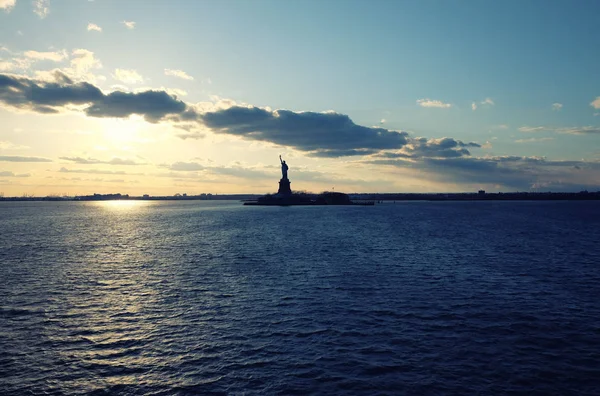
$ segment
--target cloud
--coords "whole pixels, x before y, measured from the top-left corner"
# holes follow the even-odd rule
[[[410,139],[408,133],[377,127],[367,127],[355,124],[347,115],[331,112],[297,112],[282,109],[274,110],[250,106],[240,106],[230,101],[204,104],[188,105],[163,90],[151,90],[133,93],[116,91],[106,94],[92,84],[74,82],[66,76],[57,71],[56,82],[39,81],[31,78],[0,74],[0,103],[19,109],[50,114],[71,110],[80,111],[91,117],[103,117],[126,118],[134,114],[143,116],[146,121],[153,123],[164,121],[187,131],[184,137],[198,137],[201,131],[209,130],[218,134],[225,134],[294,148],[314,157],[334,157],[371,155],[383,151],[400,150],[407,146],[400,154],[411,156],[429,156],[456,157],[470,155],[468,148],[479,147],[478,143],[464,143],[450,138],[438,139]]]
[[[386,152],[378,154],[374,157],[393,158],[405,158],[409,159],[422,158],[453,158],[466,156],[470,156],[471,154],[468,148],[481,148],[480,144],[473,142],[465,143],[459,140],[447,137],[436,139],[437,138],[429,139],[422,137],[418,138],[409,138],[407,143],[401,150],[394,152]]]
[[[272,176],[272,172],[267,172],[251,167],[238,165],[236,166],[205,166],[196,162],[174,162],[176,163],[160,165],[162,167],[174,172],[162,173],[156,175],[162,177],[171,177],[191,179],[206,179],[207,176],[222,175],[248,179],[267,179]],[[296,170],[293,174],[300,175],[301,171]],[[201,171],[203,172],[200,174],[195,172]],[[178,172],[188,172],[184,174]]]
[[[530,133],[544,131],[550,130],[546,127],[541,126],[535,127],[524,126],[517,129],[521,132]]]
[[[0,171],[0,177],[30,177],[31,175],[27,173],[28,174],[16,174],[10,171]]]
[[[0,61],[0,72],[3,71],[5,71],[4,72],[13,70],[15,67],[15,66],[12,62],[6,61]]]
[[[545,137],[543,138],[535,138],[521,139],[515,140],[515,143],[535,143],[540,142],[551,141],[555,139],[556,138],[550,137]]]
[[[476,188],[486,186],[510,190],[525,191],[542,188],[554,191],[577,191],[583,185],[600,187],[600,180],[598,176],[600,168],[600,162],[584,161],[549,161],[544,158],[533,157],[505,156],[503,157],[489,157],[479,158],[471,157],[449,158],[427,158],[416,161],[408,161],[400,159],[373,160],[366,163],[418,170],[426,173],[425,176],[439,182],[473,185]]]
[[[597,98],[590,103],[590,107],[591,106],[595,109],[600,109],[600,96],[598,96]]]
[[[93,68],[102,68],[102,65],[98,59],[94,57],[94,52],[84,49],[76,49],[72,51],[71,66],[76,73],[82,74],[87,72]]]
[[[0,71],[16,71],[14,70],[28,71],[34,63],[42,61],[53,62],[60,62],[68,58],[68,54],[66,50],[48,51],[27,51],[20,53],[14,53],[7,49],[2,48],[12,56],[12,58],[5,60],[0,60]]]
[[[181,70],[169,69],[164,69],[164,73],[168,76],[172,76],[187,80],[194,80],[194,77],[193,77],[189,75],[185,72]]]
[[[0,156],[0,162],[52,162],[52,160],[47,158],[39,157],[16,156],[15,156]]]
[[[100,89],[89,83],[75,83],[63,74],[60,82],[48,82],[35,80],[25,77],[20,77],[0,74],[0,103],[19,109],[49,114],[65,111],[69,105],[88,105],[83,110],[86,115],[94,117],[108,117],[125,118],[135,114],[142,115],[147,121],[155,123],[171,114],[180,114],[182,118],[186,109],[185,103],[163,91],[147,91],[135,93],[129,93],[117,91],[105,95]]]
[[[2,9],[6,12],[10,12],[14,7],[16,3],[16,0],[0,0],[0,9]]]
[[[29,149],[29,147],[27,146],[15,144],[11,142],[5,141],[0,141],[0,150],[20,150]]]
[[[168,169],[174,171],[198,171],[203,170],[206,168],[204,166],[198,163],[194,162],[176,162],[172,164],[167,166]]]
[[[386,149],[399,149],[407,143],[407,133],[388,130],[383,128],[367,127],[356,125],[347,115],[331,112],[322,113],[310,112],[295,112],[288,110],[271,110],[254,107],[233,106],[228,108],[203,113],[198,115],[199,119],[203,124],[214,132],[238,136],[251,140],[270,142],[278,145],[291,147],[318,156],[329,156],[360,155]]]
[[[108,170],[90,169],[89,170],[85,169],[68,169],[64,167],[61,167],[58,172],[65,173],[71,173],[92,174],[99,174],[120,175],[125,175],[128,174],[124,171],[112,171]]]
[[[64,50],[60,51],[49,51],[45,52],[31,51],[26,51],[22,54],[27,58],[32,59],[38,61],[47,60],[56,62],[60,62],[66,59],[68,56],[67,52]]]
[[[563,104],[557,102],[552,104],[552,110],[555,111],[560,111],[562,109],[563,105]]]
[[[153,123],[159,122],[167,116],[173,114],[183,114],[186,109],[186,104],[175,97],[163,91],[147,91],[136,93],[128,93],[117,91],[104,95],[98,100],[93,102],[85,111],[88,116],[97,117],[104,117],[125,118],[135,114],[142,115],[146,121]]]
[[[442,101],[438,100],[422,99],[420,99],[416,101],[418,105],[422,107],[443,108],[450,108],[452,105],[449,103],[443,103]]]
[[[474,102],[471,103],[471,108],[473,111],[477,110],[479,106],[477,105],[486,106],[494,106],[495,104],[495,103],[491,98],[487,98],[482,101],[478,103]]]
[[[30,79],[4,75],[0,75],[0,101],[10,106],[22,109],[27,109],[41,113],[54,113],[59,112],[57,108],[69,104],[84,104],[94,100],[100,100],[104,96],[100,90],[91,84],[85,83],[81,83],[73,84],[71,80],[64,76],[66,80],[64,84],[58,83],[38,83]]]
[[[596,126],[585,126],[583,127],[579,127],[559,128],[555,130],[555,131],[562,134],[583,135],[596,135],[600,134],[600,127]]]
[[[562,134],[581,135],[593,135],[600,134],[600,127],[596,126],[569,127],[560,128],[552,127],[545,127],[541,126],[537,127],[528,127],[524,126],[519,128],[519,131],[524,132],[535,132],[546,131],[558,133]]]
[[[126,28],[131,30],[135,28],[136,22],[132,21],[122,21],[122,22]]]
[[[58,157],[60,159],[73,162],[79,164],[98,164],[121,165],[143,165],[143,164],[130,159],[123,159],[116,157],[108,161],[91,158],[75,157]]]
[[[144,79],[136,70],[130,69],[115,69],[115,73],[111,76],[115,79],[122,82],[127,84],[131,84],[142,83]]]
[[[48,15],[50,11],[49,6],[50,1],[48,0],[35,0],[33,1],[33,5],[34,7],[33,12],[37,15],[42,19],[44,19]]]
[[[102,32],[102,28],[99,26],[93,23],[88,23],[87,27],[87,31],[93,31]]]

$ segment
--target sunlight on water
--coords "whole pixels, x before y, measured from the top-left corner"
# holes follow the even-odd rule
[[[136,211],[140,209],[145,208],[155,203],[151,201],[125,200],[112,200],[108,201],[97,201],[93,204],[104,209],[111,211]]]

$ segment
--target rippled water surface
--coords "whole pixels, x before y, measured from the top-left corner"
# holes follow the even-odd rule
[[[77,202],[0,203],[0,395],[50,394],[409,394],[428,395],[515,394],[600,395],[600,202],[410,202],[362,207],[242,207],[239,202],[186,202]]]

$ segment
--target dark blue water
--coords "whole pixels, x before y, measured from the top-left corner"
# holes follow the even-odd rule
[[[479,394],[600,395],[600,202],[413,202],[360,207],[244,207],[237,202],[195,202],[53,203],[0,203],[0,395],[50,394],[361,394],[466,395]]]

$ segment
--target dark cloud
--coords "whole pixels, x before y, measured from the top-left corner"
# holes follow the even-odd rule
[[[372,149],[347,149],[345,150],[320,150],[308,153],[308,156],[315,157],[325,157],[334,158],[346,156],[361,156],[373,154],[378,152],[378,150]]]
[[[52,160],[47,158],[37,157],[15,156],[0,156],[0,161],[9,162],[52,162]]]
[[[562,186],[562,190],[570,190],[565,186],[570,186],[572,192],[584,183],[574,179],[574,172],[588,171],[589,174],[597,174],[600,169],[600,162],[578,161],[548,161],[543,158],[531,157],[506,156],[502,157],[476,158],[472,157],[452,158],[424,158],[415,160],[387,159],[368,161],[368,163],[414,169],[428,172],[431,178],[441,182],[476,184],[481,185],[498,185],[503,187],[504,189],[526,191],[536,188],[553,189],[559,191],[558,186]],[[596,175],[588,185],[600,186],[600,180]]]
[[[184,131],[179,136],[183,138],[196,138],[200,136],[198,129],[206,128],[218,133],[242,137],[246,139],[267,142],[294,148],[315,157],[365,156],[387,151],[396,151],[384,155],[389,158],[407,156],[412,158],[421,157],[453,158],[470,156],[469,148],[480,147],[478,143],[465,143],[451,138],[435,139],[409,139],[408,134],[379,127],[367,127],[355,124],[347,115],[331,112],[296,112],[288,110],[271,110],[249,106],[234,106],[201,112],[201,107],[187,105],[182,101],[162,90],[153,90],[135,93],[116,91],[106,94],[90,83],[75,83],[61,71],[54,71],[55,82],[49,82],[11,75],[0,74],[0,102],[10,106],[42,113],[57,113],[71,105],[83,106],[82,110],[87,116],[124,118],[134,114],[141,115],[149,122],[167,121]],[[100,162],[76,162],[81,163],[104,163]]]
[[[58,108],[71,104],[79,105],[89,103],[101,99],[103,95],[101,91],[96,87],[88,83],[74,83],[70,79],[59,76],[59,82],[41,82],[27,78],[0,74],[0,101],[10,106],[23,109],[28,109],[42,113],[54,113],[58,112]]]
[[[142,163],[135,162],[134,160],[117,158],[116,157],[110,160],[106,161],[92,158],[72,157],[59,157],[59,159],[70,161],[79,164],[98,164],[121,165],[142,165]]]
[[[246,107],[234,106],[229,108],[201,114],[199,118],[207,127],[216,132],[239,136],[249,139],[269,142],[284,146],[293,147],[301,151],[310,152],[310,155],[327,157],[368,154],[382,150],[401,149],[407,142],[408,133],[392,131],[382,128],[358,126],[346,115],[335,113],[295,112],[287,110],[279,110],[271,111],[255,107]]]
[[[131,93],[116,91],[106,95],[98,88],[91,84],[85,82],[75,83],[60,71],[54,71],[55,82],[48,82],[10,75],[0,74],[0,102],[13,107],[46,114],[57,113],[68,105],[89,105],[84,110],[85,114],[94,117],[111,117],[124,118],[134,114],[141,115],[149,122],[155,123],[170,115],[181,115],[181,117],[191,117],[186,111],[187,107],[185,103],[164,91],[147,91],[135,93]]]
[[[148,122],[156,123],[168,115],[173,114],[182,114],[186,109],[186,104],[164,91],[148,91],[136,93],[131,93],[116,91],[104,96],[99,101],[94,101],[92,105],[85,110],[86,115],[97,117],[109,117],[124,118],[134,114],[143,115]]]
[[[414,138],[409,138],[408,144],[399,151],[395,152],[385,152],[379,154],[375,157],[390,158],[452,158],[467,157],[471,155],[470,151],[466,148],[481,148],[480,144],[473,142],[466,143],[452,138],[445,137],[440,139]]]

